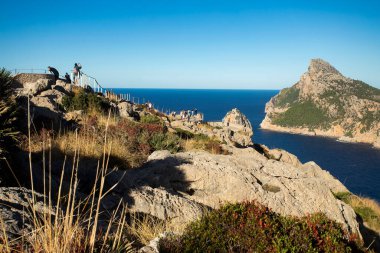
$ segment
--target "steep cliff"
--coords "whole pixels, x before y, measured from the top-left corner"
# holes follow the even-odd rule
[[[380,147],[380,90],[369,85],[361,81],[348,78],[344,76],[330,64],[320,59],[313,59],[306,73],[302,75],[299,81],[291,87],[282,90],[267,103],[265,108],[266,116],[260,126],[265,129],[311,135],[317,135],[335,137],[345,141],[362,142],[370,143],[377,147]]]

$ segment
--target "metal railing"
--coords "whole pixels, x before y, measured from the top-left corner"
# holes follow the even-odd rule
[[[13,69],[9,71],[14,75],[21,74],[19,73],[24,73],[41,74],[47,74],[48,72],[48,70],[46,69],[37,69],[32,68],[28,69]]]
[[[72,85],[78,86],[84,88],[91,87],[94,93],[102,94],[105,98],[119,102],[124,101],[130,102],[134,104],[140,104],[141,101],[144,105],[146,101],[145,98],[134,97],[129,93],[116,93],[111,89],[102,87],[97,80],[97,79],[81,71],[79,76],[74,76],[74,80],[72,80]],[[9,71],[14,75],[25,73],[26,74],[49,74],[49,70],[45,69],[32,68],[26,69],[22,69],[17,68]],[[156,110],[165,114],[170,114],[171,110],[161,107],[156,104],[152,104]],[[64,78],[62,75],[61,77],[63,80]]]

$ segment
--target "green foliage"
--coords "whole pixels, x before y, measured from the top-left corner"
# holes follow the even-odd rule
[[[98,96],[94,93],[90,92],[91,93],[87,93],[83,90],[80,90],[80,91],[72,96],[64,96],[62,100],[62,104],[64,108],[68,111],[78,110],[82,110],[86,112],[91,110],[98,111],[98,112],[107,110],[109,107],[109,103],[105,100]]]
[[[363,116],[361,120],[360,120],[363,125],[363,127],[361,130],[362,133],[366,131],[369,131],[374,123],[380,122],[380,111],[366,111],[366,112]]]
[[[357,241],[355,235],[350,235],[345,232],[340,224],[330,220],[323,214],[316,214],[300,218],[282,216],[255,202],[244,202],[246,203],[229,204],[217,210],[212,211],[199,220],[190,224],[181,236],[171,236],[160,241],[160,252],[363,252],[357,245]]]
[[[15,123],[17,119],[17,106],[14,100],[11,96],[11,88],[12,78],[10,72],[2,68],[0,71],[0,157],[4,156],[11,147],[17,142],[19,133],[15,128]]]
[[[160,118],[157,116],[150,114],[145,115],[141,116],[140,121],[141,123],[156,124],[157,124],[162,122]]]
[[[350,198],[353,195],[349,192],[336,192],[338,193],[333,193],[335,197],[336,198],[343,201],[343,202],[348,203]]]
[[[307,100],[308,101],[300,102],[296,103],[286,111],[274,118],[273,122],[278,125],[289,127],[308,127],[312,129],[319,127],[323,127],[327,125],[331,120],[327,115],[325,111],[319,108],[311,101]]]
[[[153,135],[149,141],[149,143],[154,150],[168,150],[172,153],[177,153],[180,149],[180,142],[179,137],[173,134],[167,133],[158,133]]]
[[[372,100],[378,102],[380,102],[380,89],[378,89],[367,84],[359,80],[353,80],[353,86],[352,93],[358,97],[360,98]]]
[[[287,88],[283,89],[277,97],[275,102],[277,106],[282,107],[287,106],[285,105],[290,105],[298,101],[299,95],[299,89],[298,89],[294,87],[290,87],[292,88]]]
[[[194,138],[194,134],[189,131],[181,129],[182,128],[175,128],[176,134],[182,139],[186,140]]]

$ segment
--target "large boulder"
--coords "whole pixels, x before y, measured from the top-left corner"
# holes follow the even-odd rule
[[[247,146],[253,144],[252,139],[253,134],[253,130],[250,122],[247,117],[236,108],[235,108],[228,112],[225,116],[222,121],[225,131],[226,129],[227,136],[224,137],[229,140],[242,146]]]
[[[37,118],[40,117],[48,119],[55,121],[59,121],[62,117],[63,115],[59,110],[58,104],[57,103],[52,96],[35,96],[30,99],[32,116]]]
[[[50,89],[53,82],[51,79],[39,79],[35,82],[26,82],[23,87],[24,90],[23,91],[24,94],[32,95],[36,95],[45,90]]]
[[[118,102],[117,106],[119,113],[120,116],[124,118],[128,118],[133,116],[133,105],[132,103],[127,101],[124,101],[119,103]]]
[[[170,199],[173,194],[215,209],[225,202],[240,202],[248,200],[256,200],[270,208],[274,211],[283,215],[302,216],[319,212],[324,213],[331,219],[340,223],[347,229],[360,235],[359,226],[356,220],[356,215],[352,208],[334,197],[332,190],[342,190],[341,183],[328,173],[324,173],[322,169],[309,163],[303,168],[297,167],[289,163],[268,158],[251,148],[240,149],[236,148],[230,148],[231,155],[215,155],[205,152],[191,152],[172,154],[168,152],[155,152],[149,157],[149,161],[143,168],[130,172],[127,176],[128,180],[124,185],[137,189],[142,186],[149,186],[153,188],[165,189],[171,193],[166,195]],[[141,208],[147,212],[161,208],[157,207]],[[306,168],[314,168],[310,171]],[[185,214],[181,214],[182,219]]]

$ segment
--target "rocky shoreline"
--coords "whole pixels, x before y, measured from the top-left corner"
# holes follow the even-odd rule
[[[284,127],[270,123],[270,118],[265,117],[260,126],[261,129],[278,132],[281,132],[309,136],[316,136],[330,138],[337,140],[335,141],[350,143],[359,143],[368,144],[375,148],[380,149],[380,142],[378,141],[374,142],[367,137],[361,137],[357,136],[353,137],[349,137],[338,133],[332,129],[328,131],[325,131],[317,129],[311,132],[308,128],[298,128]]]

